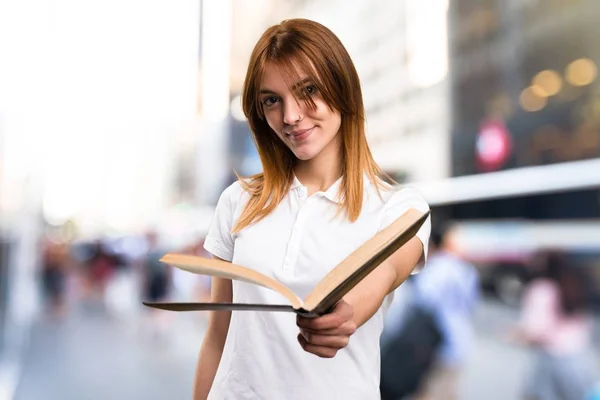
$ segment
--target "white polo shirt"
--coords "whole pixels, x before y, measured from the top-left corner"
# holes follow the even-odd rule
[[[308,197],[306,188],[296,178],[288,195],[269,216],[235,234],[231,233],[234,223],[239,217],[249,197],[238,182],[231,185],[221,195],[204,245],[206,250],[218,257],[255,270],[280,281],[302,298],[335,266],[360,245],[372,237],[411,207],[424,211],[430,208],[416,190],[408,188],[383,191],[380,200],[374,186],[366,178],[363,210],[357,221],[350,223],[341,212],[335,219],[337,207],[336,197],[341,178],[325,192],[318,192]],[[297,341],[298,329],[294,313],[241,311],[232,312],[229,331],[222,358],[208,399],[215,400],[256,400],[379,399],[380,363],[379,339],[382,331],[384,315],[391,300],[390,294],[376,314],[352,335],[348,346],[338,352],[334,358],[327,359],[305,352]],[[288,304],[285,298],[274,291],[249,283],[233,281],[233,302]],[[426,249],[430,232],[429,218],[417,234]]]

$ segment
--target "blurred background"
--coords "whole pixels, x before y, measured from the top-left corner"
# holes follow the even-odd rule
[[[561,253],[570,267],[585,271],[593,287],[589,302],[600,305],[600,81],[597,76],[600,59],[600,3],[596,0],[404,0],[400,1],[334,0],[118,0],[0,0],[0,400],[61,399],[190,398],[196,359],[206,322],[204,314],[149,313],[139,302],[148,297],[190,301],[207,297],[210,282],[168,269],[152,261],[167,250],[203,255],[202,242],[220,192],[235,179],[234,170],[245,176],[260,171],[260,162],[241,110],[240,92],[251,48],[264,30],[285,18],[306,17],[323,23],[337,34],[350,52],[361,78],[367,115],[367,135],[377,162],[399,182],[419,189],[432,207],[434,221],[454,221],[461,258],[476,268],[481,293],[473,314],[473,348],[460,377],[460,399],[519,399],[533,358],[532,348],[506,339],[506,333],[520,322],[523,294],[535,275],[536,256],[547,249]],[[598,307],[592,310],[592,353],[599,356]]]

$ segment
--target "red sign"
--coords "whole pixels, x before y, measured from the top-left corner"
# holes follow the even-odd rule
[[[501,121],[491,120],[487,120],[482,123],[476,141],[475,154],[478,168],[483,171],[491,171],[499,169],[506,161],[511,153],[512,147],[511,135],[507,128]]]

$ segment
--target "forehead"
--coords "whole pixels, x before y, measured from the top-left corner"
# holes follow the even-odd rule
[[[277,92],[289,91],[296,85],[301,83],[308,78],[310,78],[310,74],[304,71],[300,68],[298,66],[292,65],[288,68],[280,66],[272,62],[268,62],[265,66],[259,84],[260,90],[267,90]]]

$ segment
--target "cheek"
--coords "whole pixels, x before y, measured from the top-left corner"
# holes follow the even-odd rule
[[[335,113],[330,113],[329,116],[330,125],[331,129],[335,131],[336,132],[340,129],[341,125],[341,118],[339,114]]]
[[[333,129],[338,130],[341,125],[341,115],[337,112],[332,110],[325,104],[318,104],[317,114],[320,119],[327,122],[327,125]]]
[[[282,123],[281,118],[277,118],[271,111],[271,113],[267,113],[265,116],[266,121],[270,128],[276,132],[279,135],[282,130]]]
[[[335,116],[337,130],[339,130],[341,127],[341,116],[338,114],[336,114],[336,118]]]

